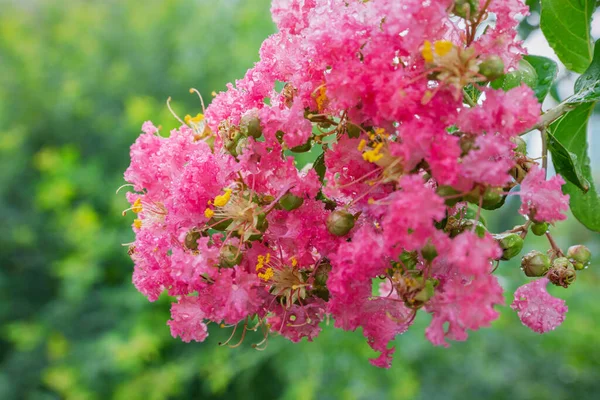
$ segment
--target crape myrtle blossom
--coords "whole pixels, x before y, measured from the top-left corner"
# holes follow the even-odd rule
[[[271,335],[280,335],[294,342],[315,340],[326,323],[345,330],[360,329],[376,354],[371,361],[376,367],[390,367],[395,349],[393,339],[409,329],[418,311],[432,315],[424,337],[439,347],[467,339],[468,332],[489,326],[498,316],[497,306],[503,304],[503,290],[493,273],[501,261],[518,255],[530,226],[545,235],[547,224],[563,219],[569,198],[561,193],[562,177],[545,178],[545,171],[528,157],[519,136],[537,125],[542,109],[532,90],[523,84],[506,92],[492,89],[488,82],[517,67],[524,50],[515,35],[518,18],[529,12],[523,1],[383,0],[274,0],[271,10],[279,31],[265,40],[260,50],[260,60],[240,79],[218,94],[204,113],[177,119],[183,124],[166,136],[150,121],[143,123],[142,133],[131,148],[131,163],[124,176],[134,190],[126,195],[133,211],[135,240],[128,246],[134,265],[133,284],[152,302],[164,292],[175,298],[168,323],[173,336],[187,342],[206,340],[211,322],[232,332],[225,344],[236,348],[250,330],[262,333],[263,340],[253,345],[262,350]],[[553,244],[547,266],[544,254],[528,256],[526,275],[543,277],[518,289],[513,306],[525,325],[540,333],[554,328],[563,322],[566,305],[545,292],[547,282],[571,283],[573,266],[586,265],[583,249],[565,257]],[[520,183],[521,213],[530,220],[500,235],[488,232],[480,211],[501,208],[508,193]],[[291,155],[310,151],[311,163],[300,167]],[[480,98],[464,95],[466,87],[485,95]],[[495,21],[488,29],[476,29],[485,21]]]

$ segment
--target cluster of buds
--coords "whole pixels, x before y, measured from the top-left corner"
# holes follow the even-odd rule
[[[521,135],[537,126],[542,108],[532,90],[523,83],[510,87],[520,69],[521,44],[515,40],[516,15],[528,13],[522,1],[486,1],[352,0],[274,1],[272,12],[280,31],[266,40],[261,49],[261,60],[241,79],[216,96],[204,113],[179,119],[182,125],[165,138],[150,121],[131,149],[131,164],[124,176],[134,189],[127,196],[137,217],[132,226],[136,236],[129,252],[135,264],[133,284],[153,302],[164,292],[176,298],[171,309],[170,332],[185,341],[205,341],[210,321],[233,332],[224,345],[239,346],[249,330],[263,333],[255,348],[262,349],[274,333],[295,341],[316,338],[325,320],[346,331],[361,327],[369,345],[380,354],[372,364],[389,368],[394,350],[388,343],[411,326],[417,312],[433,315],[425,336],[435,345],[448,345],[448,340],[466,340],[468,331],[489,325],[498,315],[495,307],[504,302],[503,290],[493,272],[500,263],[520,255],[528,232],[548,236],[554,222],[564,219],[569,197],[562,194],[560,176],[547,179],[545,171],[529,156]],[[555,249],[550,256],[534,251],[522,258],[525,275],[539,279],[518,289],[514,305],[524,324],[539,332],[555,328],[564,318],[566,306],[544,292],[546,280],[567,287],[590,262],[590,252],[583,246],[574,246],[564,255]],[[520,196],[525,224],[507,232],[490,233],[482,211],[501,209],[509,196]],[[476,33],[491,12],[495,14],[496,26]],[[311,162],[298,166],[293,156],[299,152]],[[379,294],[373,294],[373,284],[379,282]],[[505,83],[495,89],[497,78]]]

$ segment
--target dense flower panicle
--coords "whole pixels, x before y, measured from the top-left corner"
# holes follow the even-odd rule
[[[561,176],[557,175],[548,180],[545,177],[546,171],[537,165],[534,165],[528,173],[526,177],[521,184],[520,195],[522,203],[521,207],[519,211],[522,215],[528,215],[534,220],[540,222],[548,222],[550,223],[566,219],[564,212],[568,210],[569,200],[569,196],[562,193],[561,187],[565,182]]]
[[[534,331],[540,333],[544,333],[553,330],[561,324],[565,320],[565,315],[568,310],[564,300],[551,296],[547,291],[547,286],[549,282],[548,278],[541,278],[522,286],[515,291],[514,298],[511,308],[517,312],[522,323]]]
[[[524,85],[505,92],[489,88],[492,76],[515,69],[524,51],[516,36],[517,19],[528,12],[523,0],[464,2],[469,12],[452,0],[273,0],[271,11],[279,31],[265,40],[260,50],[260,60],[240,79],[215,97],[204,113],[177,119],[184,124],[164,138],[150,120],[142,124],[142,133],[130,149],[131,163],[124,176],[135,190],[127,194],[136,238],[128,247],[134,264],[133,283],[152,302],[165,292],[174,297],[169,324],[172,335],[187,342],[206,340],[209,321],[220,327],[234,327],[231,337],[245,337],[248,330],[264,332],[264,340],[253,345],[262,350],[269,335],[280,335],[294,342],[315,339],[330,316],[335,327],[350,331],[361,328],[367,342],[379,355],[370,363],[389,369],[395,348],[391,342],[410,327],[419,310],[433,315],[425,336],[435,345],[448,346],[448,340],[466,340],[468,332],[487,326],[499,316],[494,307],[503,303],[502,288],[492,273],[499,262],[519,253],[529,222],[499,236],[488,233],[480,210],[500,208],[504,196],[520,183],[521,213],[537,223],[563,220],[569,197],[561,194],[562,177],[546,180],[544,171],[518,147],[520,135],[538,125],[541,108],[533,91]],[[513,307],[526,325],[539,332],[550,330],[564,320],[565,304],[544,292],[545,278],[518,289]],[[587,265],[580,251],[551,272],[563,287],[574,279],[574,269]],[[549,269],[545,264],[525,271],[538,276]],[[477,88],[483,95],[478,99],[463,96]],[[378,281],[379,293],[372,291]]]

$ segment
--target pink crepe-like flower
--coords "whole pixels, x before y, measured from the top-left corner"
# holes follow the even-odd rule
[[[458,275],[452,276],[436,288],[436,294],[426,307],[427,311],[431,313],[433,317],[429,326],[426,330],[426,336],[434,345],[448,347],[447,339],[463,341],[468,337],[467,330],[476,330],[482,327],[489,326],[491,322],[498,318],[499,314],[493,307],[504,303],[501,286],[494,275],[484,274],[470,280]]]
[[[443,199],[436,194],[432,189],[425,186],[421,177],[417,175],[407,175],[402,178],[400,182],[402,190],[394,193],[383,201],[389,204],[382,222],[386,244],[391,247],[398,247],[409,251],[419,249],[424,246],[435,229],[434,223],[445,216],[445,208]]]
[[[204,321],[204,315],[200,306],[200,302],[197,297],[189,296],[179,298],[178,303],[173,303],[171,307],[171,319],[168,323],[173,337],[180,337],[182,341],[187,342],[193,341],[201,342],[205,340],[208,335],[207,327]]]
[[[486,97],[482,105],[471,108],[467,108],[463,110],[458,121],[458,126],[462,131],[477,134],[494,134],[498,133],[508,137],[517,135],[530,129],[539,121],[541,106],[534,94],[533,90],[523,84],[508,91],[488,89],[484,90]]]
[[[569,204],[569,196],[562,193],[561,187],[565,182],[561,176],[557,175],[548,180],[545,177],[545,170],[535,164],[529,171],[521,184],[521,188],[519,194],[521,198],[522,204],[519,212],[523,215],[528,215],[534,220],[538,222],[548,222],[550,223],[566,219],[564,212],[568,210]]]
[[[464,157],[461,166],[461,176],[474,182],[498,187],[510,182],[509,170],[514,166],[513,152],[514,144],[504,137],[492,135],[486,135],[477,137],[475,143],[476,149],[471,151],[468,155]]]
[[[565,320],[565,315],[568,310],[564,300],[551,296],[547,291],[548,279],[544,277],[531,282],[520,287],[515,291],[514,298],[511,308],[517,312],[522,323],[534,331],[540,333],[544,333],[553,330],[561,324]]]

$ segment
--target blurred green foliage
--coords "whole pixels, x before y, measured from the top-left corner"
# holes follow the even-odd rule
[[[338,399],[438,399],[465,398],[592,399],[600,389],[600,303],[596,292],[600,278],[595,264],[570,290],[554,288],[553,292],[566,299],[571,310],[565,323],[557,331],[541,337],[523,327],[507,306],[492,328],[473,333],[468,343],[454,343],[450,349],[434,348],[422,336],[429,317],[421,316],[410,331],[398,339],[394,368],[386,371],[371,367],[366,360],[373,355],[359,332],[343,332],[327,327],[314,343],[293,344],[275,336],[263,353],[249,346],[262,338],[250,337],[236,350],[218,347],[231,331],[212,326],[208,342],[187,344],[171,338],[167,325],[169,298],[150,304],[131,284],[132,263],[121,244],[132,240],[131,219],[120,216],[126,206],[123,193],[115,195],[128,161],[128,146],[135,140],[142,122],[151,118],[166,129],[176,127],[163,102],[172,95],[174,108],[182,115],[199,112],[199,101],[188,93],[189,87],[197,87],[208,100],[211,92],[240,76],[257,60],[260,43],[274,28],[268,12],[269,0],[102,0],[36,1],[0,0],[0,399],[227,399],[231,398]],[[600,241],[575,223],[565,223],[554,229],[562,246],[581,242],[600,254]],[[515,263],[502,265],[500,273],[511,302],[510,291],[525,281]],[[506,216],[492,224],[500,231],[517,222]],[[546,249],[546,243],[538,238],[528,241],[529,248]],[[507,212],[514,216],[517,204],[509,200]]]

